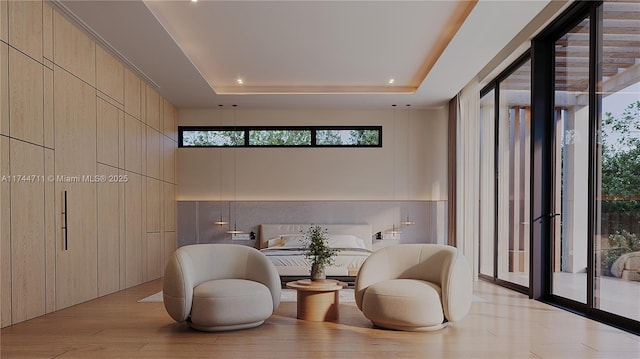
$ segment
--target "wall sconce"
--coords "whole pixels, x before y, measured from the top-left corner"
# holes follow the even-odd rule
[[[415,223],[415,221],[412,221],[410,220],[408,214],[405,220],[401,222],[401,225],[409,226],[410,225],[414,225]]]
[[[387,234],[394,235],[398,235],[402,233],[402,231],[396,228],[394,223],[391,230],[386,231]]]
[[[230,223],[228,221],[224,221],[222,217],[222,212],[220,215],[220,220],[219,220],[212,222],[216,225],[217,225],[221,226],[226,225]]]

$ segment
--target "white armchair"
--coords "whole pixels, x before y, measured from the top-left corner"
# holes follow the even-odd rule
[[[163,282],[163,297],[165,309],[176,322],[185,322],[194,329],[206,331],[221,331],[243,329],[261,325],[273,312],[278,306],[280,302],[281,282],[275,266],[257,249],[247,246],[231,244],[200,244],[179,247],[167,265]]]
[[[372,323],[380,327],[410,331],[423,331],[441,329],[448,322],[455,322],[466,316],[470,309],[473,289],[472,276],[464,257],[455,247],[433,244],[401,244],[380,249],[367,258],[361,267],[356,279],[355,290],[355,298],[357,306]]]

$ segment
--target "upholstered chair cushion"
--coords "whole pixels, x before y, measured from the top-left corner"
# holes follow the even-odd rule
[[[371,285],[364,293],[362,311],[367,318],[375,318],[374,323],[379,326],[403,330],[418,330],[440,325],[444,319],[440,297],[440,288],[434,284],[424,281],[412,279],[399,279],[395,280],[387,280]]]
[[[432,330],[442,328],[445,322],[452,322],[460,320],[469,313],[473,289],[471,273],[463,256],[455,247],[433,244],[406,244],[382,248],[371,255],[363,264],[356,279],[355,294],[356,303],[365,316],[377,326],[401,330]]]
[[[171,317],[178,322],[185,322],[195,329],[210,331],[232,330],[254,327],[263,323],[279,305],[281,286],[279,275],[271,262],[255,248],[232,244],[201,244],[180,247],[168,262],[163,283],[163,296],[165,308]]]

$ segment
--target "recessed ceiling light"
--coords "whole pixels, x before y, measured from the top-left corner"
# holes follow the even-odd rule
[[[198,0],[191,0],[191,2],[196,3],[194,2],[198,2]]]
[[[239,78],[236,80],[237,84],[242,85],[244,84],[244,82],[242,78]]]
[[[394,78],[390,78],[388,81],[388,84],[392,84],[396,81],[395,80]]]

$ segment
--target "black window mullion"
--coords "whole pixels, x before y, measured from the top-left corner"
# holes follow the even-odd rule
[[[587,307],[590,312],[594,307],[594,301],[595,251],[595,247],[594,243],[596,227],[597,213],[595,207],[596,203],[595,198],[596,191],[598,160],[597,133],[600,121],[600,114],[602,95],[598,94],[597,87],[602,77],[599,65],[602,59],[602,11],[603,5],[591,8],[590,19],[589,52],[589,131],[588,182],[587,186],[588,198],[587,248]]]
[[[197,131],[233,131],[242,132],[242,141],[234,142],[230,146],[241,147],[336,147],[340,148],[347,147],[382,147],[382,126],[179,126],[178,131],[179,140],[178,147],[221,147],[214,144],[194,145],[184,145],[184,132]],[[251,144],[250,139],[251,131],[309,131],[310,137],[310,144],[279,144],[259,145]],[[377,131],[377,143],[373,144],[318,144],[318,132],[323,130],[334,131]]]
[[[495,81],[493,89],[494,93],[494,170],[494,196],[493,200],[494,204],[494,224],[493,262],[494,266],[493,276],[494,283],[498,281],[498,275],[499,255],[498,251],[499,247],[499,239],[498,232],[499,220],[498,222],[499,205],[498,201],[499,197],[499,147],[500,143],[499,138],[499,104],[500,96],[499,98],[500,87],[498,81]]]

